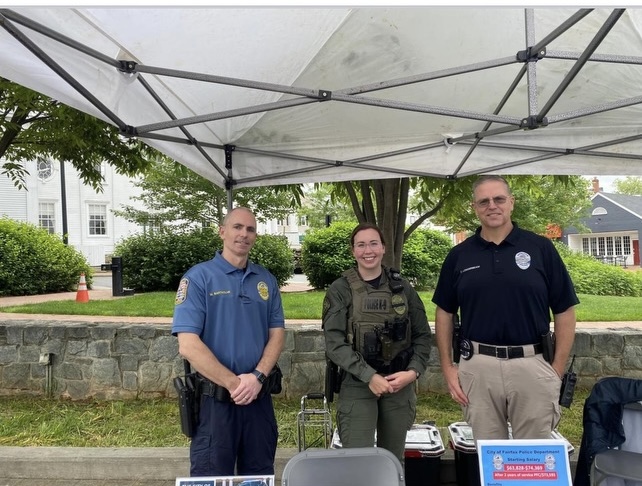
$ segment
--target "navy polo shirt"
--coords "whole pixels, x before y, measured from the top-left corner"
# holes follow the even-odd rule
[[[263,354],[270,328],[284,328],[284,316],[279,288],[275,277],[266,269],[260,265],[249,262],[246,269],[239,269],[229,263],[217,252],[213,259],[196,265],[187,271],[181,280],[177,294],[173,317],[172,334],[186,332],[198,334],[203,342],[207,345],[221,363],[236,374],[247,373],[253,371]]]
[[[518,345],[539,343],[541,334],[548,332],[551,320],[550,312],[558,314],[579,303],[569,274],[555,247],[549,239],[521,229],[513,222],[513,230],[499,246],[480,237],[480,227],[475,234],[451,249],[442,266],[437,286],[432,301],[446,312],[455,313],[459,310],[462,326],[462,336],[471,340],[494,345]]]

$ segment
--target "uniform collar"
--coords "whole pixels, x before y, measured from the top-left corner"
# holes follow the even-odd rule
[[[229,274],[233,273],[237,271],[242,271],[242,270],[228,262],[222,255],[221,250],[217,250],[215,256],[213,260],[214,264],[225,273]],[[246,269],[245,273],[257,273],[255,266],[255,264],[248,260]]]
[[[513,226],[510,232],[502,242],[501,245],[508,244],[515,246],[519,238],[520,230],[517,223],[511,220]],[[500,246],[493,243],[494,242],[489,242],[483,239],[480,234],[482,229],[480,225],[476,230],[474,238],[477,244],[481,247],[485,248],[489,246]]]

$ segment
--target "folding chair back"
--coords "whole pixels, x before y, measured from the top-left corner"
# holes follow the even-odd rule
[[[313,449],[303,451],[294,456],[285,466],[282,476],[282,486],[405,486],[403,469],[398,459],[389,450],[373,447],[371,448]]]

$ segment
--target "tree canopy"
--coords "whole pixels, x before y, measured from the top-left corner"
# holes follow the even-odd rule
[[[399,268],[404,244],[413,232],[429,219],[434,223],[445,227],[448,232],[472,231],[479,225],[470,205],[472,198],[472,184],[476,177],[467,177],[455,180],[448,180],[433,178],[405,178],[336,183],[332,184],[334,197],[349,201],[359,222],[371,222],[377,224],[383,231],[387,244],[384,264]],[[581,176],[506,176],[516,199],[514,218],[522,227],[545,235],[552,226],[562,228],[573,225],[577,227],[590,204],[589,181]],[[418,215],[412,224],[406,224],[408,214]]]
[[[627,176],[623,179],[615,179],[613,184],[617,193],[621,194],[642,196],[642,177]]]
[[[53,159],[70,163],[78,172],[82,182],[98,190],[102,190],[102,177],[100,171],[100,163],[107,162],[119,173],[132,176],[146,169],[158,152],[137,140],[125,139],[120,136],[118,129],[98,119],[8,80],[0,78],[0,170],[0,174],[9,177],[17,188],[25,189],[25,176],[29,174],[24,163],[33,160]]]
[[[227,204],[227,192],[184,166],[166,158],[160,158],[133,184],[141,189],[141,194],[131,198],[142,203],[144,210],[128,204],[114,213],[140,225],[183,227],[202,226],[218,226],[226,212]],[[233,192],[234,205],[247,207],[255,213],[258,221],[283,218],[294,211],[300,205],[301,189],[295,185],[286,186],[244,188]]]

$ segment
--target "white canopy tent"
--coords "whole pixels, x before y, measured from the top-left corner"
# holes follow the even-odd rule
[[[609,9],[449,7],[290,8],[163,7],[26,7],[0,10],[0,75],[119,126],[122,136],[137,137],[220,186],[231,188],[292,183],[425,176],[452,178],[481,173],[520,174],[585,174],[642,175],[642,9]]]

